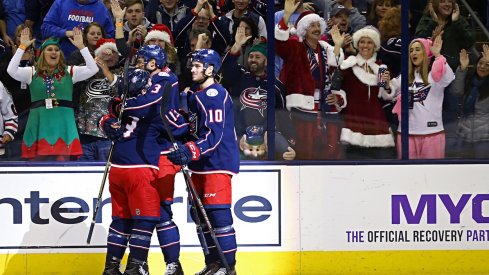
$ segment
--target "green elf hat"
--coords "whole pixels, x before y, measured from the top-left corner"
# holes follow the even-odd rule
[[[47,46],[52,45],[56,45],[60,49],[59,40],[58,38],[51,37],[47,39],[46,39],[39,48],[36,53],[36,62],[39,58],[41,53]]]
[[[267,44],[264,42],[260,42],[252,46],[249,52],[253,52],[257,51],[261,53],[266,57],[267,57]]]

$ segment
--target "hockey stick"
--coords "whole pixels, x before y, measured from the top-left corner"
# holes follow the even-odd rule
[[[198,237],[204,251],[204,254],[206,255],[210,254],[203,230],[203,225],[200,219],[199,214],[196,208],[192,193],[189,192],[190,203],[192,212],[196,226],[197,232]],[[165,117],[164,117],[166,113],[169,96],[171,92],[171,87],[167,82],[162,92],[164,93],[162,97],[160,112],[160,116],[164,122],[168,123]],[[173,150],[178,150],[178,145],[174,139],[173,135],[169,135],[169,138],[173,145]],[[188,188],[187,180],[192,180],[189,178],[191,177],[187,178],[184,173],[184,178],[186,182],[187,188]],[[169,126],[165,125],[165,130],[169,130]]]
[[[228,272],[232,271],[231,270],[216,236],[207,214],[205,209],[199,196],[195,188],[192,180],[189,173],[187,165],[182,165],[182,171],[193,207],[198,209],[203,219],[204,219],[205,225],[208,229],[212,239],[214,242],[219,255],[220,260]],[[173,148],[178,151],[178,145],[174,138],[167,120],[165,116],[167,110],[169,97],[171,90],[171,86],[166,82],[164,89],[161,102],[160,115],[164,123],[165,129],[170,140],[173,144]],[[199,213],[195,213],[195,217],[198,230],[202,230],[201,221],[200,223]],[[202,233],[202,237],[198,237],[203,239],[203,246],[207,246],[203,232]],[[204,248],[204,253],[208,250],[208,248]],[[196,212],[198,211],[194,209]],[[199,235],[201,234],[199,231]]]
[[[87,239],[87,244],[90,244],[96,221],[97,216],[99,211],[103,193],[109,169],[111,164],[111,160],[115,144],[115,142],[111,140],[111,145],[106,163],[102,180],[99,191],[90,226]],[[128,75],[129,62],[132,56],[132,55],[127,57],[124,63],[123,72],[123,91],[121,107],[118,117],[118,122],[121,122],[128,91]]]

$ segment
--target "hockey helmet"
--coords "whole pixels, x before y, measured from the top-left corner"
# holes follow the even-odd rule
[[[145,90],[148,88],[148,83],[150,78],[150,74],[148,71],[140,69],[131,69],[128,73],[128,97],[134,97],[140,94]]]
[[[144,60],[145,65],[153,59],[155,60],[157,68],[161,69],[165,67],[167,62],[167,59],[166,54],[162,48],[160,46],[156,45],[144,45],[138,50],[137,54],[137,58],[143,58]]]
[[[219,54],[215,51],[211,49],[199,49],[195,51],[194,51],[191,56],[191,62],[199,62],[203,64],[204,70],[207,69],[208,66],[213,65],[213,74],[216,75],[219,70],[221,66],[221,58]]]

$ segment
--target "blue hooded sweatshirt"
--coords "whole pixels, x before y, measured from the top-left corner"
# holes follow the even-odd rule
[[[87,4],[81,4],[76,0],[56,0],[45,17],[41,28],[43,40],[49,37],[55,37],[62,38],[60,41],[60,45],[65,57],[69,57],[70,55],[76,48],[65,35],[65,31],[70,31],[75,27],[84,27],[92,22],[98,22],[105,30],[108,37],[114,37],[115,30],[111,15],[110,13],[102,2],[98,0],[86,0]]]

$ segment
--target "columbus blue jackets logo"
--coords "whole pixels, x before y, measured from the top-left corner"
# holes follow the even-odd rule
[[[427,98],[431,88],[431,84],[425,85],[424,83],[420,82],[414,82],[410,88],[409,86],[409,92],[413,94],[412,98],[413,102],[418,102],[424,105],[423,101]]]
[[[92,100],[93,99],[110,98],[111,96],[111,90],[109,84],[106,79],[95,79],[89,83],[86,90],[86,94],[88,97],[88,101]]]
[[[267,107],[267,91],[258,87],[251,87],[246,89],[241,93],[240,97],[240,101],[242,105],[241,110],[248,108],[256,109],[263,117],[264,113],[264,109],[265,111]]]

